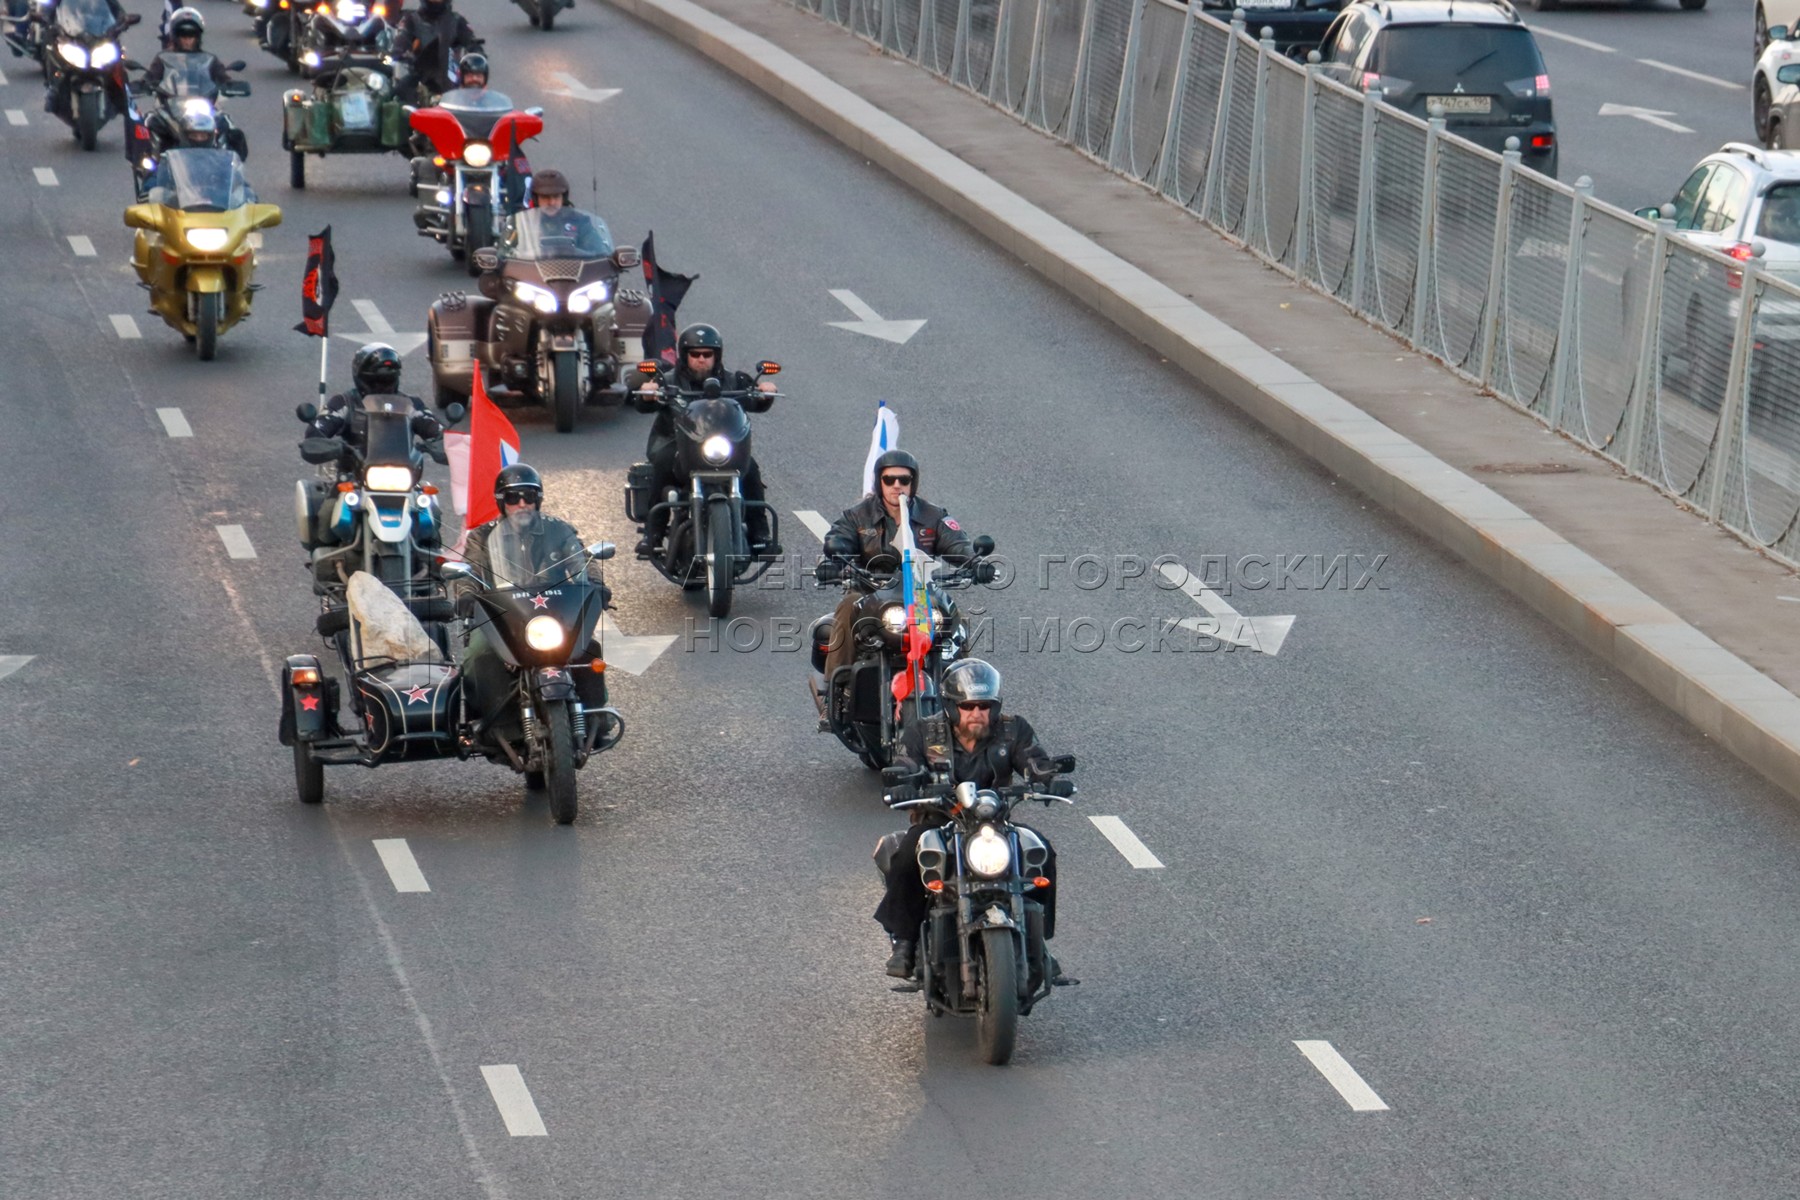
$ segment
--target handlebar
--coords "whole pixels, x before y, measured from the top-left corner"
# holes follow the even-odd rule
[[[960,807],[955,795],[957,784],[941,784],[892,786],[883,796],[884,803],[893,810],[929,807],[955,813]],[[995,792],[1005,802],[1008,809],[1022,802],[1037,801],[1047,805],[1058,802],[1072,804],[1076,789],[1072,781],[1065,779],[1053,779],[1041,783],[1012,785],[982,790]]]

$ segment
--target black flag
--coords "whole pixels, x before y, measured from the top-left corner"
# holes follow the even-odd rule
[[[310,336],[328,337],[328,316],[337,296],[338,288],[331,238],[331,229],[328,225],[323,231],[309,238],[308,255],[302,289],[303,320],[294,329]]]
[[[677,274],[666,270],[654,261],[653,232],[647,235],[641,253],[644,276],[650,291],[652,314],[643,336],[643,351],[646,358],[659,360],[669,367],[676,365],[677,334],[675,314],[688,289],[700,277]]]

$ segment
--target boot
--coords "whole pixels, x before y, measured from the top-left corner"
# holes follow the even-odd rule
[[[886,972],[889,976],[902,979],[910,979],[915,970],[916,943],[906,940],[895,940],[892,954],[886,964]]]

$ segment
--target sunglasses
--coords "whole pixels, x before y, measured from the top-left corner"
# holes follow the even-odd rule
[[[508,505],[521,504],[537,504],[540,500],[540,493],[534,490],[526,489],[504,491],[502,498],[503,502]]]
[[[981,711],[991,711],[994,705],[989,702],[959,702],[957,706],[959,710],[964,712]]]
[[[688,357],[715,358],[717,353],[714,349],[691,349],[687,351]]]
[[[902,486],[910,486],[912,482],[912,475],[883,475],[880,482],[885,486],[893,487]]]

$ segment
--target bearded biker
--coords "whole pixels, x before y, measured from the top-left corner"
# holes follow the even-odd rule
[[[1002,714],[1001,674],[986,661],[971,658],[958,661],[947,668],[942,685],[943,714],[912,723],[907,729],[894,765],[922,776],[931,768],[947,770],[950,784],[969,782],[982,789],[1009,787],[1017,773],[1036,783],[1046,782],[1071,762],[1056,763],[1038,742],[1033,726],[1022,716]],[[918,842],[925,830],[946,824],[948,817],[932,812],[907,830],[887,864],[885,896],[874,914],[892,940],[893,952],[885,967],[890,977],[909,978],[915,973],[918,932],[929,911],[930,899],[917,865]],[[1048,850],[1042,873],[1053,882],[1033,892],[1030,898],[1043,907],[1045,941],[1054,937],[1057,869],[1054,850],[1041,832],[1033,829]],[[1061,969],[1052,955],[1049,967],[1051,979],[1061,979]],[[896,797],[907,796],[903,786],[891,790]]]
[[[723,338],[714,326],[694,323],[683,329],[678,336],[672,383],[681,392],[700,392],[708,379],[717,379],[725,391],[750,393],[741,401],[746,412],[764,412],[772,401],[759,400],[757,393],[776,393],[778,387],[772,379],[758,379],[742,371],[728,371],[723,363]],[[649,492],[660,501],[676,480],[679,446],[674,416],[668,409],[643,400],[638,405],[640,411],[657,413],[647,443],[646,457],[655,472]],[[766,492],[757,460],[749,458],[740,482],[742,499],[756,503],[745,505],[745,536],[758,554],[778,558],[783,552],[779,543],[772,540],[766,506]],[[634,550],[639,558],[647,558],[662,540],[671,516],[667,507],[651,514],[644,535]],[[656,395],[660,387],[656,378],[635,370],[626,377],[625,388],[647,397]]]

